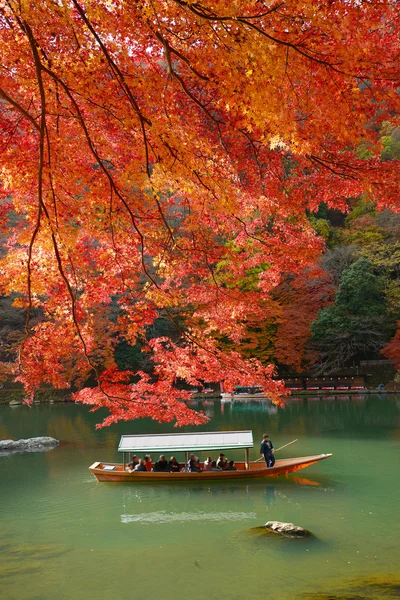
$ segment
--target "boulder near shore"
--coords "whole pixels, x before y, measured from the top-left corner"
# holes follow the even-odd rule
[[[292,523],[288,523],[277,521],[269,521],[262,526],[264,529],[268,529],[276,533],[278,533],[286,537],[304,537],[310,535],[309,531],[299,526],[297,526]]]
[[[42,437],[30,438],[17,440],[15,441],[10,439],[6,440],[0,440],[0,452],[11,452],[15,451],[22,452],[32,452],[48,450],[58,446],[60,442],[56,438],[44,436]]]

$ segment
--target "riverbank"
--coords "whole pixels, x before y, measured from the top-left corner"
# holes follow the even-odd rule
[[[322,398],[339,396],[344,397],[348,396],[379,395],[399,394],[399,390],[394,390],[365,389],[363,390],[296,390],[292,392],[288,398],[303,397],[318,397]],[[52,389],[45,389],[36,391],[33,403],[38,404],[68,403],[73,402],[70,392],[66,390]],[[23,391],[19,389],[0,389],[0,405],[18,406],[23,404],[25,400]],[[208,400],[213,401],[221,399],[221,395],[218,391],[214,393],[197,393],[192,395],[192,400]],[[253,400],[261,400],[264,398],[256,397]],[[253,401],[250,397],[244,401]],[[240,398],[233,398],[235,399],[240,400]],[[230,400],[224,400],[229,402]]]
[[[59,403],[72,402],[71,392],[67,390],[51,389],[44,389],[42,390],[38,390],[35,394],[33,404],[52,403]],[[23,404],[25,401],[25,396],[22,389],[4,388],[0,390],[0,405],[4,405],[17,406]]]
[[[293,390],[287,398],[302,397],[319,397],[321,398],[339,396],[352,396],[375,395],[399,394],[400,390],[394,390],[365,389],[361,390]],[[221,394],[217,393],[209,393],[205,394],[197,393],[192,396],[192,400],[214,400],[221,399]],[[245,401],[260,400],[267,400],[267,397],[263,398],[259,396],[254,397],[248,396],[242,400],[239,396],[232,399]],[[233,400],[227,399],[223,401],[228,402]]]

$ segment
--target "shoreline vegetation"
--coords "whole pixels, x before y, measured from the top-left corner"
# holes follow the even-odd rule
[[[319,398],[333,398],[337,396],[342,398],[347,397],[358,397],[366,395],[376,395],[399,394],[400,385],[393,385],[393,389],[383,389],[373,388],[361,390],[304,390],[296,391],[286,398],[284,402],[292,400],[299,397],[304,398],[318,397]],[[52,389],[45,389],[36,391],[33,403],[34,404],[74,403],[71,397],[72,392],[66,390]],[[24,404],[25,399],[24,394],[22,389],[0,389],[0,405],[7,405],[16,406]],[[210,393],[194,393],[192,397],[192,401],[211,400],[216,400],[221,399],[221,394],[217,391]],[[265,399],[258,397],[257,398],[244,400],[238,399],[244,402],[261,401]],[[265,400],[269,399],[266,396]]]

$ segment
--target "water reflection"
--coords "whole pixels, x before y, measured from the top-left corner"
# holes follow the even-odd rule
[[[43,453],[50,452],[55,450],[56,446],[51,447],[47,446],[37,446],[33,448],[28,447],[17,449],[9,449],[0,451],[0,457],[5,457],[10,456],[16,454],[24,454]]]
[[[209,513],[201,512],[195,512],[187,513],[183,512],[175,513],[174,512],[168,513],[165,511],[161,511],[157,512],[148,512],[136,514],[121,514],[121,523],[158,524],[162,524],[176,522],[182,523],[186,522],[203,521],[214,521],[218,522],[225,521],[234,521],[256,519],[258,514],[255,512],[213,512]]]
[[[252,520],[257,518],[257,514],[273,510],[276,504],[293,505],[299,505],[296,488],[301,487],[314,493],[314,490],[334,492],[333,488],[323,487],[320,482],[297,477],[290,481],[256,482],[244,485],[223,485],[214,483],[210,485],[166,485],[161,484],[151,485],[140,485],[124,487],[123,492],[123,511],[120,517],[121,523],[151,524],[149,523],[166,524],[174,522],[203,521],[219,521]],[[177,509],[178,505],[182,510]]]
[[[293,485],[324,491],[334,491],[334,487],[326,487],[327,482],[317,481],[302,477],[294,476],[285,479],[279,478],[268,478],[268,482],[263,479],[249,483],[239,481],[235,484],[228,484],[217,482],[194,482],[189,485],[184,482],[176,482],[172,484],[157,483],[153,485],[140,483],[135,485],[133,484],[129,485],[123,484],[123,497],[125,501],[134,498],[139,501],[145,500],[151,498],[157,498],[161,500],[165,497],[183,496],[203,499],[207,497],[222,499],[229,497],[241,498],[260,497],[269,490],[281,489],[286,491],[292,489]],[[115,488],[119,484],[114,484]]]
[[[271,486],[266,486],[264,493],[264,502],[267,508],[269,508],[275,504],[276,500],[276,490],[274,486],[270,485]]]
[[[242,400],[238,400],[234,399],[221,401],[221,413],[225,414],[228,412],[245,412],[247,413],[262,412],[266,413],[270,415],[276,415],[279,409],[272,401],[265,398],[260,399]]]

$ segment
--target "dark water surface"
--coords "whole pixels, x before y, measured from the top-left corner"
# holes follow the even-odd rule
[[[257,443],[251,458],[258,458],[258,441],[266,430],[277,447],[299,437],[299,441],[278,454],[281,458],[333,452],[333,457],[291,476],[248,483],[117,484],[97,483],[86,468],[96,460],[118,460],[116,449],[121,433],[170,432],[172,426],[143,421],[94,430],[102,415],[89,413],[86,407],[75,405],[0,406],[0,440],[47,435],[63,440],[62,445],[51,452],[0,456],[0,598],[6,600],[136,599],[189,600],[212,599],[246,600],[267,596],[272,600],[301,599],[400,598],[399,503],[400,397],[358,396],[335,399],[292,399],[279,411],[265,402],[224,404],[212,401],[197,405],[209,414],[208,430],[252,429]],[[292,540],[260,535],[253,529],[269,520],[291,521],[314,532],[314,539]],[[243,458],[241,453],[230,453],[233,459]]]

